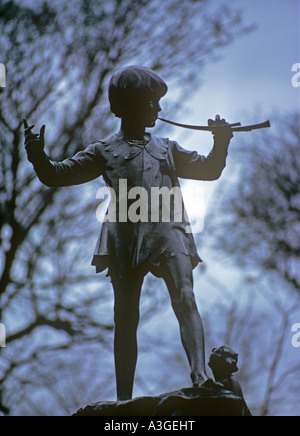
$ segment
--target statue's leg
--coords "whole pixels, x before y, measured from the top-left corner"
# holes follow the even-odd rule
[[[193,270],[190,258],[182,253],[182,255],[165,259],[161,268],[162,273],[170,294],[173,308],[180,325],[180,329],[182,341],[185,350],[191,367],[191,376],[194,386],[200,385],[208,379],[205,366],[205,342],[203,324],[196,303],[193,288]]]
[[[115,324],[115,339],[114,344],[117,390],[117,396],[119,401],[127,400],[132,398],[134,379],[138,354],[137,337],[137,330],[140,316],[139,309],[140,298],[143,281],[141,274],[131,274],[126,278],[120,278],[116,275],[112,275],[112,282],[114,290],[115,300],[114,314]]]

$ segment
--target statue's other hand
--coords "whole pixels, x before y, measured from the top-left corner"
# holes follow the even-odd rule
[[[39,134],[34,134],[31,130],[35,127],[34,125],[30,126],[29,126],[27,121],[25,118],[23,121],[24,126],[24,130],[25,142],[24,142],[27,152],[41,152],[44,150],[45,144],[45,131],[46,127],[44,124],[41,128]]]

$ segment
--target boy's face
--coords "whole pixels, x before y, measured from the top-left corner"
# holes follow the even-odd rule
[[[123,119],[127,120],[139,127],[151,128],[155,127],[158,116],[161,111],[160,100],[153,96],[147,96],[149,97],[137,98],[130,101],[129,102]]]

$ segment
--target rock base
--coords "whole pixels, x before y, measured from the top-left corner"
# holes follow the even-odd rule
[[[100,417],[125,416],[146,416],[150,417],[163,416],[173,417],[180,416],[243,416],[244,400],[234,395],[232,392],[226,391],[222,385],[210,381],[203,386],[198,388],[188,388],[154,397],[144,397],[122,402],[101,402],[90,405],[78,411],[74,416],[96,416]]]

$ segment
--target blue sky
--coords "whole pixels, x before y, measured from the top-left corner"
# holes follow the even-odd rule
[[[232,3],[243,10],[245,21],[249,24],[256,24],[256,30],[237,39],[234,43],[222,50],[218,60],[210,63],[205,69],[201,86],[189,100],[187,111],[181,115],[178,121],[193,124],[205,124],[208,119],[219,113],[229,121],[234,122],[240,121],[244,124],[264,121],[273,115],[299,109],[300,99],[300,88],[292,88],[292,66],[296,63],[300,63],[300,0],[232,0]],[[196,144],[203,148],[203,153],[209,152],[209,143],[207,134],[191,133],[177,129],[172,133],[178,135],[178,139],[183,146],[190,149],[194,149]],[[163,113],[166,118],[169,114]]]
[[[300,88],[292,87],[292,66],[296,63],[300,63],[300,0],[232,0],[233,5],[243,10],[245,22],[256,26],[256,30],[237,39],[234,43],[222,50],[218,60],[209,63],[204,72],[201,87],[188,99],[187,110],[174,120],[191,124],[206,124],[207,120],[216,114],[220,114],[231,122],[240,122],[244,125],[264,121],[270,118],[273,129],[277,127],[274,117],[292,111],[299,110],[300,98]],[[178,128],[165,132],[187,149],[196,150],[202,154],[208,154],[212,146],[211,134],[202,132],[192,132]],[[201,197],[206,199],[202,205],[201,215],[219,184],[224,182],[224,175],[218,183],[208,184],[199,184],[199,182],[189,181],[184,183],[186,205],[189,215],[197,215],[194,201],[189,201],[189,193],[200,192]],[[239,138],[247,139],[247,135],[254,135],[259,139],[260,132],[253,132],[249,134],[236,134],[231,145],[229,165],[234,156],[234,145],[238,144]],[[201,189],[205,190],[205,195],[201,195]],[[163,116],[168,118],[168,114],[163,112]],[[197,207],[199,214],[199,203]]]
[[[201,88],[195,97],[192,105],[198,109],[192,114],[188,114],[186,121],[191,121],[205,122],[207,118],[219,112],[231,121],[238,121],[247,122],[247,115],[256,113],[267,116],[275,112],[284,112],[295,109],[299,109],[300,97],[300,88],[293,88],[291,82],[293,74],[291,70],[293,65],[300,62],[300,0],[250,0],[234,0],[234,4],[243,9],[246,21],[257,26],[255,31],[238,39],[223,51],[219,60],[211,64],[206,68]]]

